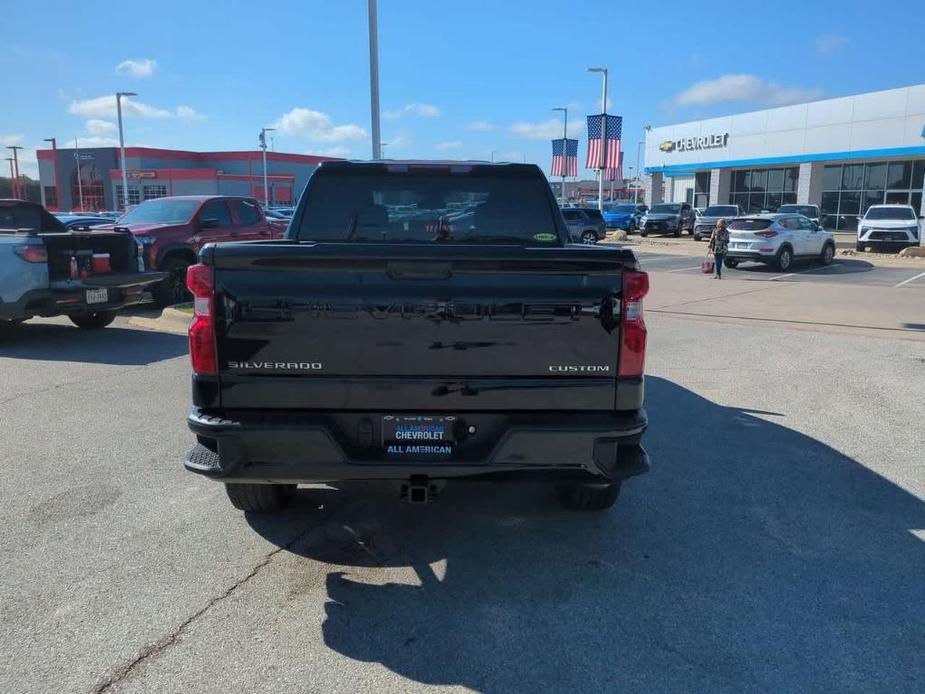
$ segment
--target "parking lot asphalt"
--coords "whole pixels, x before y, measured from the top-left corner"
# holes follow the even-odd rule
[[[861,258],[838,256],[830,266],[821,266],[817,263],[796,263],[787,273],[759,263],[742,263],[736,269],[723,268],[724,278],[757,281],[818,282],[889,287],[901,287],[909,289],[925,289],[925,265],[915,264],[908,267],[893,267],[880,265]],[[649,271],[691,274],[699,274],[706,249],[704,245],[693,249],[688,255],[659,253],[640,250],[636,251],[644,269]]]
[[[182,471],[179,460],[192,441],[184,421],[189,395],[185,338],[131,329],[124,318],[102,332],[82,332],[59,319],[33,321],[0,340],[0,413],[3,461],[0,549],[6,564],[0,583],[1,692],[410,692],[440,686],[449,691],[508,692],[700,691],[721,692],[920,692],[925,678],[925,473],[922,469],[925,345],[886,331],[874,335],[792,330],[787,324],[736,324],[651,312],[647,385],[652,473],[627,483],[613,512],[589,514],[562,511],[545,485],[456,484],[433,506],[404,506],[390,488],[361,485],[301,490],[296,504],[279,518],[246,517],[232,509],[219,485]],[[658,305],[683,303],[690,286],[664,280]],[[769,292],[750,292],[756,311]]]

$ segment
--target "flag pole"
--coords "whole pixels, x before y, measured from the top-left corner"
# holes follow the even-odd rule
[[[563,111],[564,112],[563,131],[563,163],[564,165],[562,171],[562,204],[566,204],[566,180],[568,168],[568,149],[567,128],[568,110],[566,106]]]

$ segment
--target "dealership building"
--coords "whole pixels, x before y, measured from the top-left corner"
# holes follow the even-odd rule
[[[737,204],[745,212],[775,211],[782,203],[818,204],[826,217],[824,224],[827,228],[854,231],[858,217],[872,204],[892,203],[911,204],[919,214],[925,213],[922,196],[925,180],[925,84],[908,87],[831,99],[650,129],[645,136],[645,170],[650,178],[646,196],[649,204],[660,202],[688,202],[699,208],[714,204]]]
[[[245,196],[264,201],[263,151],[196,152],[138,147],[125,147],[129,205],[136,205],[145,200],[172,195],[204,194]],[[122,208],[123,182],[119,147],[82,149],[62,148],[39,150],[37,154],[43,202],[51,210],[117,210]],[[269,152],[266,153],[268,198],[271,205],[288,205],[296,201],[312,172],[327,157]]]

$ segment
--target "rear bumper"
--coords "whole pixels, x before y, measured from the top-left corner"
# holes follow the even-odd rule
[[[188,417],[188,424],[200,442],[184,457],[185,469],[222,481],[266,483],[305,483],[356,480],[406,480],[415,475],[433,479],[478,478],[509,474],[529,476],[533,473],[556,477],[588,477],[618,480],[645,473],[649,467],[648,457],[640,442],[648,423],[645,409],[624,413],[530,413],[458,415],[463,422],[474,423],[477,432],[470,441],[460,442],[455,459],[399,461],[377,457],[378,426],[384,413],[322,413],[265,413],[235,414],[233,418],[214,416],[194,407]],[[365,436],[365,446],[357,441]],[[348,437],[345,422],[351,426]]]
[[[0,320],[26,319],[38,316],[46,317],[60,315],[116,310],[132,305],[143,303],[146,299],[145,291],[154,283],[165,277],[166,273],[150,273],[102,276],[77,282],[55,282],[52,287],[32,290],[25,293],[15,302],[0,302]],[[87,290],[107,289],[107,301],[87,304]]]

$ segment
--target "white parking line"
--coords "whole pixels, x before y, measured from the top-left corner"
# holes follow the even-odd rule
[[[694,266],[682,268],[678,268],[666,271],[668,273],[672,273],[688,271],[696,269],[696,270],[700,270],[703,265],[697,265],[699,266]]]
[[[781,275],[768,278],[768,281],[774,281],[801,274],[817,270],[823,270],[831,268],[837,265],[833,263],[826,266],[814,266],[798,272],[793,272]]]
[[[901,287],[907,284],[911,283],[920,278],[925,277],[925,272],[916,275],[893,286],[895,288]]]

